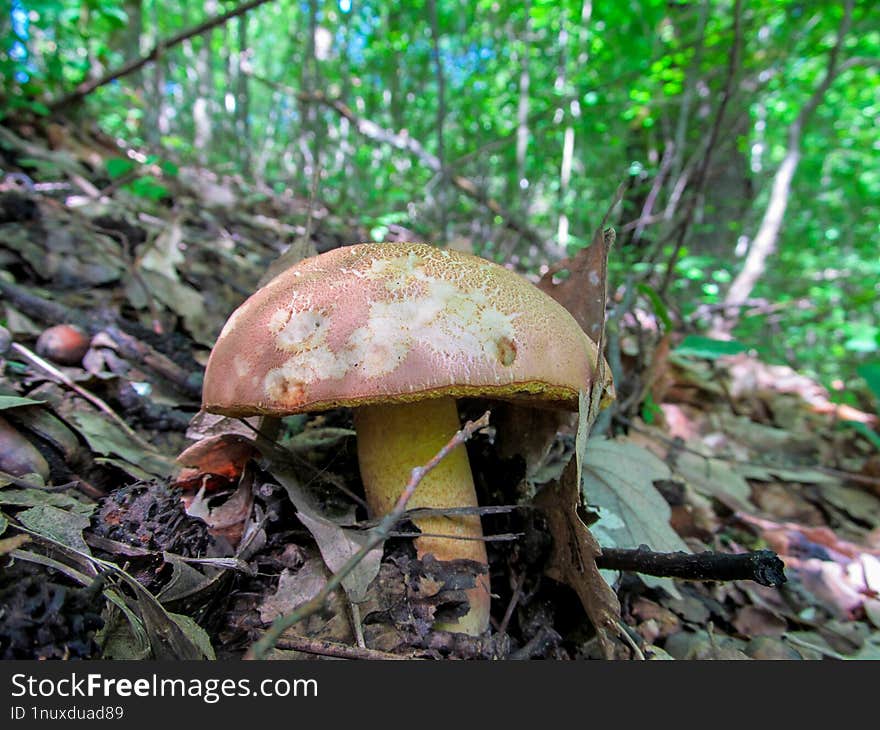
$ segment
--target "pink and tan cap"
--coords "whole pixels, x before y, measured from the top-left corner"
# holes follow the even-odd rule
[[[386,402],[410,402],[425,398],[481,396],[510,400],[535,399],[552,406],[576,410],[579,390],[589,388],[596,373],[597,347],[563,306],[515,273],[482,258],[419,243],[360,244],[337,249],[303,261],[286,270],[244,302],[229,318],[211,354],[203,385],[204,409],[235,416],[259,414],[281,415]]]

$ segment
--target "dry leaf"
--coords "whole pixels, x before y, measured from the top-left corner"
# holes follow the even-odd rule
[[[670,525],[671,510],[664,498],[653,485],[653,481],[670,479],[669,468],[655,455],[626,439],[610,440],[600,439],[589,442],[584,461],[581,483],[585,500],[591,506],[599,506],[600,519],[592,528],[604,546],[626,548],[637,548],[644,544],[653,550],[661,552],[691,551]],[[680,596],[671,579],[642,576],[642,580],[650,585],[660,586],[676,597]]]
[[[581,250],[573,257],[562,261],[551,267],[538,283],[538,287],[554,298],[569,311],[587,334],[596,343],[602,339],[605,317],[608,253],[616,238],[613,229],[604,229],[600,227],[596,232],[591,245]],[[558,283],[553,282],[554,275],[566,269],[570,275]]]
[[[607,632],[616,632],[616,625],[620,618],[620,605],[614,592],[600,574],[595,561],[601,550],[595,539],[578,515],[580,497],[577,480],[577,468],[573,459],[566,468],[560,480],[544,487],[535,498],[535,505],[545,513],[553,540],[553,551],[545,571],[550,578],[569,585],[577,594],[588,616],[595,627],[605,655],[610,658],[612,649]]]
[[[176,484],[184,488],[197,488],[203,485],[205,476],[221,477],[219,483],[209,483],[205,485],[208,490],[238,480],[247,462],[254,454],[256,449],[252,440],[237,434],[225,433],[206,438],[188,447],[177,458],[177,462],[183,467],[177,477]]]
[[[360,530],[346,529],[324,516],[312,499],[304,490],[295,476],[273,465],[272,472],[275,477],[284,488],[297,510],[298,517],[314,538],[327,566],[335,573],[360,549],[366,540],[366,534]],[[384,547],[384,543],[371,550],[341,582],[350,600],[355,603],[363,601],[367,587],[378,574]]]

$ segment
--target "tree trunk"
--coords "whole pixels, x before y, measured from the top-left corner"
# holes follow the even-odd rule
[[[238,64],[237,68],[236,135],[239,148],[239,161],[242,172],[247,178],[250,174],[251,164],[251,133],[249,116],[250,112],[250,103],[247,68],[249,51],[247,29],[248,17],[245,15],[238,18]]]
[[[213,51],[213,30],[208,30],[200,36],[199,41],[202,44],[195,55],[196,85],[197,90],[192,109],[194,128],[193,144],[200,164],[207,164],[211,149],[213,134],[213,123],[217,115],[216,102],[214,97],[213,68],[214,64]],[[218,7],[217,0],[206,0],[203,5],[204,11],[209,17],[217,13]]]
[[[560,211],[557,228],[556,250],[550,252],[557,258],[566,256],[569,235],[569,218],[567,212],[567,199],[570,185],[575,143],[575,124],[580,117],[580,103],[575,98],[569,105],[569,110],[561,109],[563,116],[567,121],[563,136],[562,157],[560,167],[560,184],[559,201]],[[589,27],[592,11],[592,0],[584,0],[582,4],[579,25],[570,31],[564,17],[559,35],[560,55],[559,73],[556,84],[563,91],[566,83],[569,54],[570,32],[577,33],[577,47],[581,49],[581,55],[576,59],[578,66],[584,65],[588,59],[589,47]]]
[[[436,0],[428,0],[432,41],[432,54],[435,67],[435,73],[437,88],[436,135],[437,141],[437,158],[440,164],[436,197],[439,216],[439,244],[444,244],[449,240],[448,219],[448,212],[449,192],[444,139],[444,134],[446,111],[445,86],[445,77],[440,54],[440,35],[436,4]]]
[[[523,209],[527,213],[529,196],[528,189],[527,170],[526,166],[530,132],[529,128],[530,82],[529,56],[531,39],[530,0],[526,0],[524,4],[525,24],[521,46],[519,84],[519,96],[517,116],[516,167],[516,183],[524,202]]]
[[[714,331],[719,334],[728,334],[738,321],[742,305],[750,296],[754,288],[766,270],[768,260],[774,253],[790,195],[791,185],[801,157],[800,147],[804,128],[823,99],[826,92],[839,72],[838,64],[840,51],[850,26],[853,2],[849,0],[845,6],[843,18],[839,27],[835,44],[829,53],[825,76],[806,103],[788,130],[788,141],[786,153],[774,177],[769,202],[758,230],[748,252],[742,269],[732,283],[725,297],[724,303],[727,307],[714,323]]]

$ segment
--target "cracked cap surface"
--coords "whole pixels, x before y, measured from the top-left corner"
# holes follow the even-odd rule
[[[281,415],[382,402],[408,402],[438,396],[482,396],[510,400],[538,400],[552,406],[577,410],[578,391],[590,387],[596,373],[597,347],[563,306],[514,272],[478,257],[417,242],[346,246],[297,263],[256,292],[230,316],[211,353],[204,380],[203,409],[234,416],[261,414]],[[603,385],[610,390],[610,375]]]

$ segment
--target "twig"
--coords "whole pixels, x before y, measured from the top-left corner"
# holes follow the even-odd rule
[[[782,634],[786,640],[801,647],[814,651],[822,655],[835,659],[845,661],[853,658],[844,656],[830,648],[821,646],[804,640],[790,633]]]
[[[367,554],[383,542],[402,518],[408,504],[418,486],[426,475],[432,470],[453,450],[467,441],[476,432],[488,426],[489,420],[489,411],[476,421],[470,421],[450,439],[430,461],[423,466],[414,468],[411,473],[410,479],[393,508],[370,533],[370,537],[361,548],[342,567],[338,572],[331,576],[320,592],[313,598],[297,607],[293,612],[279,617],[259,640],[253,644],[245,656],[246,659],[263,659],[269,651],[278,644],[280,638],[286,630],[321,609],[327,599]]]
[[[351,615],[352,625],[355,635],[357,647],[361,649],[366,649],[366,645],[363,630],[363,626],[360,611],[358,604],[350,601],[349,604]]]
[[[52,110],[57,110],[83,98],[98,88],[138,70],[151,61],[155,60],[165,51],[195,36],[200,35],[236,17],[269,1],[270,0],[251,0],[228,12],[210,19],[198,25],[183,31],[168,39],[158,41],[151,51],[145,55],[131,60],[100,78],[89,80],[78,85],[75,90],[53,102],[49,105]]]
[[[508,514],[515,511],[533,509],[532,505],[524,504],[522,505],[500,505],[436,508],[423,507],[406,510],[402,515],[403,519],[414,519],[426,517],[438,517],[442,516],[451,517],[456,516]],[[379,523],[381,519],[358,521],[357,526],[361,528],[373,527]],[[451,539],[453,536],[445,536]]]
[[[498,627],[498,633],[502,634],[506,632],[514,610],[522,594],[522,591],[526,576],[524,571],[516,581],[512,595],[501,622]]]
[[[434,533],[412,532],[392,531],[388,537],[401,538],[420,538],[424,537],[439,538],[454,540],[486,542],[509,542],[517,540],[524,536],[525,533],[500,533],[492,535],[476,536],[463,536]]]
[[[641,661],[645,661],[646,657],[626,627],[622,622],[618,621],[616,623],[619,637],[629,646],[633,653],[635,659]]]
[[[522,647],[508,656],[509,660],[527,660],[537,656],[544,656],[551,649],[559,645],[562,640],[561,636],[553,629],[543,625],[532,638]]]
[[[666,553],[654,552],[643,546],[637,549],[621,549],[603,548],[602,553],[596,560],[597,567],[604,569],[630,571],[649,575],[701,581],[720,581],[751,580],[766,586],[778,586],[785,582],[784,564],[774,552],[765,550],[736,554],[719,553],[707,551],[697,554],[690,554],[682,552]]]
[[[100,398],[86,390],[74,382],[65,374],[21,344],[13,342],[10,348],[66,387],[72,390],[78,395],[89,402],[103,412],[121,427],[128,436],[150,452],[155,452],[154,447],[145,441],[136,433],[128,425],[109,405]]]
[[[41,484],[35,483],[0,470],[0,479],[10,485],[22,488],[29,489],[37,488],[42,489],[46,489]]]
[[[278,640],[276,646],[281,649],[299,651],[305,653],[342,659],[383,660],[405,660],[420,659],[417,655],[398,654],[348,645],[330,641],[296,636],[290,636]]]

